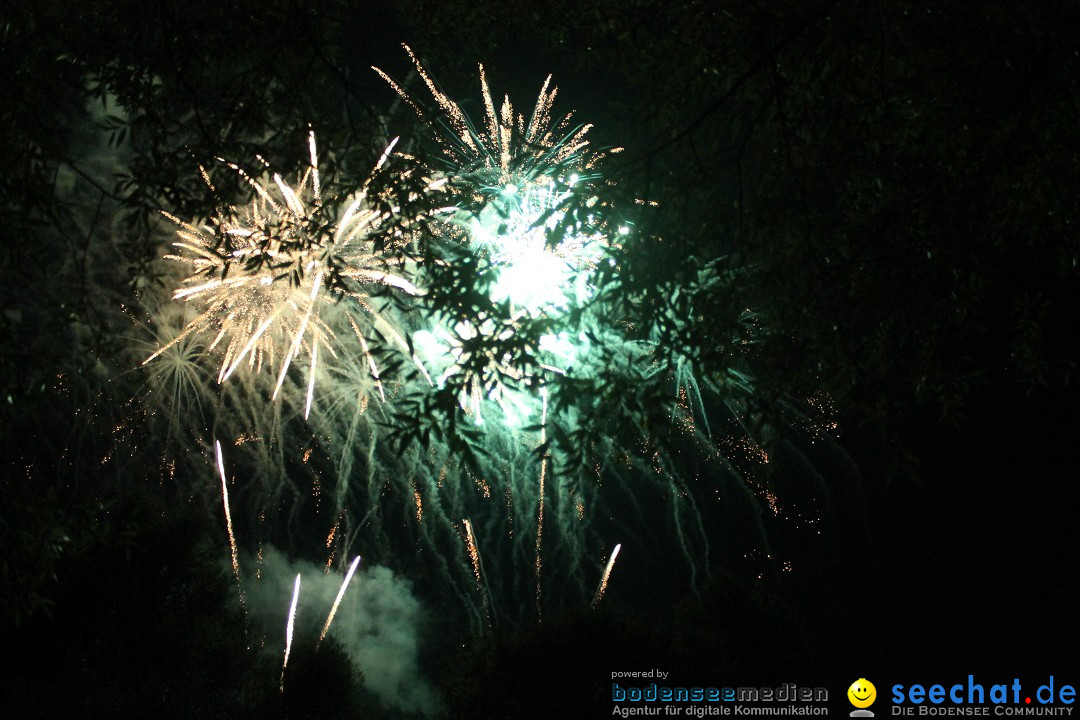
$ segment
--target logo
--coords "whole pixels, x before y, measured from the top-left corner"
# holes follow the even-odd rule
[[[873,704],[876,698],[876,688],[872,683],[864,678],[859,678],[848,688],[847,695],[848,699],[856,709],[850,713],[850,717],[874,717],[874,713],[866,709]]]
[[[1076,686],[1063,683],[1052,675],[1032,693],[1030,684],[1025,688],[1019,678],[1013,677],[1011,683],[1004,682],[988,685],[977,681],[974,675],[968,674],[966,683],[960,682],[949,685],[937,683],[929,686],[919,683],[909,685],[897,684],[892,686],[892,715],[906,716],[947,715],[992,715],[999,716],[1036,715],[1071,715],[1073,707],[1058,707],[1074,705],[1076,698]]]

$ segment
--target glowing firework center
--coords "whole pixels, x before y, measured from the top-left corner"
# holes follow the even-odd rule
[[[542,176],[534,180],[506,180],[506,172],[494,182],[469,178],[469,187],[479,186],[478,205],[468,209],[459,208],[450,222],[465,232],[463,241],[493,264],[494,280],[487,290],[492,301],[509,304],[510,324],[487,322],[478,327],[467,321],[414,333],[417,349],[433,373],[435,383],[441,386],[451,374],[461,371],[464,347],[483,335],[507,342],[513,334],[515,324],[528,318],[555,317],[589,297],[591,273],[606,242],[602,233],[593,228],[593,215],[587,217],[588,227],[568,216],[567,208],[575,201],[590,209],[597,199],[581,196],[575,188],[581,178],[574,172],[565,181]],[[502,408],[505,422],[515,427],[536,414],[540,407],[535,392],[515,392],[514,387],[537,384],[515,366],[512,356],[494,354],[486,361],[490,377],[476,378],[480,381],[461,397],[461,406],[471,413],[477,423],[482,423],[482,400],[493,400]],[[539,337],[542,369],[561,374],[588,350],[586,334],[561,331]]]
[[[565,220],[565,213],[561,208],[572,196],[572,188],[579,180],[574,173],[568,180],[560,183],[548,177],[522,183],[508,182],[495,189],[479,212],[460,212],[458,220],[466,228],[473,243],[487,254],[499,271],[490,293],[493,300],[508,301],[515,310],[524,310],[533,316],[566,309],[568,302],[580,301],[589,295],[588,279],[601,238],[571,231],[557,244],[548,240]],[[580,222],[574,228],[580,230]]]

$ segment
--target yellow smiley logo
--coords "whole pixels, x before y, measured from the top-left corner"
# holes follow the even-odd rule
[[[849,700],[854,707],[862,709],[871,706],[876,698],[876,689],[874,685],[864,678],[860,678],[849,687],[847,694]]]

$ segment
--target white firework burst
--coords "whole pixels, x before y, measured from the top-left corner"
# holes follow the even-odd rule
[[[351,298],[367,317],[363,324],[404,345],[402,337],[371,304],[371,296],[381,288],[417,295],[417,288],[396,268],[386,247],[376,248],[371,236],[387,222],[387,211],[375,209],[368,196],[371,177],[339,216],[337,203],[323,201],[314,134],[309,135],[310,163],[294,189],[264,162],[269,178],[256,179],[233,163],[226,163],[246,181],[256,195],[246,207],[219,210],[206,225],[197,225],[165,213],[178,227],[177,252],[166,257],[189,266],[191,273],[174,294],[174,299],[196,304],[199,312],[174,339],[157,350],[145,362],[158,358],[196,333],[213,333],[207,352],[221,351],[218,381],[222,383],[244,364],[258,372],[265,366],[276,365],[275,398],[293,361],[304,356],[308,365],[308,396],[305,417],[309,411],[319,352],[335,354],[336,331],[326,322],[326,313],[342,295]],[[368,347],[359,323],[350,315],[348,326],[364,347]],[[385,164],[396,140],[387,147],[371,176]],[[207,173],[203,171],[204,180],[213,188]]]

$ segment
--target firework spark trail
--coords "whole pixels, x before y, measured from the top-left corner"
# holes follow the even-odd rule
[[[339,527],[341,520],[340,515],[338,519],[333,525],[326,539],[325,544],[326,548],[330,551],[324,570],[327,574],[334,558],[335,552],[331,547]]]
[[[381,69],[372,67],[416,113],[429,128],[453,164],[473,168],[479,162],[480,166],[498,171],[505,182],[512,173],[524,172],[532,176],[547,167],[565,164],[568,159],[579,159],[587,168],[604,155],[596,151],[583,153],[589,142],[584,139],[591,127],[587,124],[571,129],[569,115],[552,124],[551,109],[558,91],[550,86],[551,75],[545,80],[528,124],[523,115],[515,113],[508,97],[504,96],[502,106],[497,112],[483,66],[479,67],[485,114],[485,128],[479,132],[458,104],[441,91],[408,45],[403,45],[428,90],[446,119],[445,125],[435,122],[403,88]],[[452,131],[448,135],[446,126]]]
[[[309,372],[309,378],[305,406],[304,418],[307,420],[310,413],[313,397],[315,381],[316,376],[315,372],[317,360],[318,346],[316,345],[312,348]]]
[[[351,579],[362,558],[358,555],[351,564],[341,585],[316,645],[316,651],[324,639],[329,629],[347,588]]]
[[[468,517],[463,520],[466,531],[466,538],[467,550],[469,554],[477,584],[478,590],[482,585],[482,574],[480,564],[479,556],[471,521]]]
[[[237,583],[242,604],[244,599],[242,586],[240,581],[238,559],[238,552],[233,530],[227,483],[220,442],[215,440],[217,464],[222,483],[223,503],[227,529],[231,552],[231,564]]]
[[[535,599],[538,619],[541,619],[541,578],[542,560],[541,551],[544,514],[545,480],[547,460],[544,456],[541,460],[539,480],[539,495],[535,549],[535,572],[536,580]],[[546,388],[541,388],[540,392],[542,399],[541,432],[540,442],[543,447],[546,443],[546,425],[548,404],[547,400],[548,394]]]
[[[473,567],[474,574],[477,582],[477,587],[481,592],[484,612],[490,628],[495,621],[493,604],[491,600],[482,561],[470,518],[465,518],[464,523],[466,530],[466,538],[467,548]]]
[[[285,673],[290,653],[293,636],[296,611],[297,607],[301,581],[301,575],[297,574],[294,584],[294,588],[289,613],[286,630],[286,643],[279,687],[280,691],[284,693],[284,683]]]
[[[591,607],[595,609],[603,597],[608,585],[610,575],[616,559],[621,549],[621,544],[616,544],[606,565],[599,585],[594,596]]]

